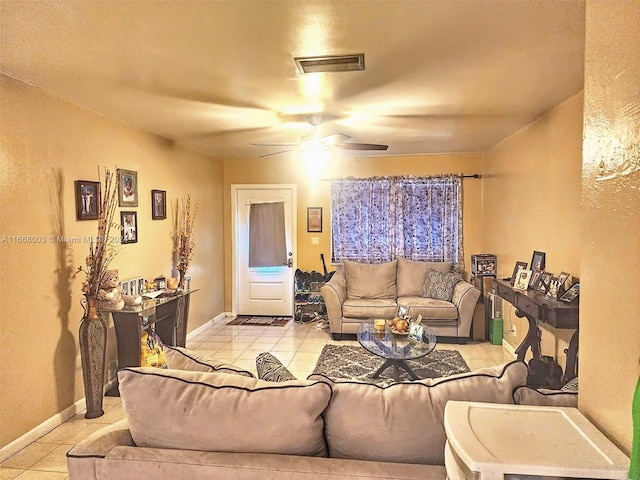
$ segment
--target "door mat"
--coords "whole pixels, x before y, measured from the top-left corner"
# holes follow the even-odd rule
[[[385,359],[370,353],[360,346],[325,345],[312,374],[321,374],[335,381],[354,380],[377,384],[383,386],[393,383],[393,368],[388,368],[376,380],[369,377],[384,363]],[[424,357],[413,360],[407,360],[407,363],[420,379],[441,377],[470,371],[470,368],[457,350],[433,350]],[[409,377],[405,371],[400,369],[400,381],[410,381]]]
[[[228,321],[227,325],[235,325],[258,326],[285,326],[293,317],[287,316],[261,316],[243,315],[239,315],[229,322]]]

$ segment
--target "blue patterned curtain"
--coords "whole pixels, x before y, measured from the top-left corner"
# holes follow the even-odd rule
[[[332,236],[332,263],[338,263],[344,259],[376,263],[391,260],[397,256],[424,261],[453,261],[459,268],[463,268],[462,205],[461,179],[456,175],[427,177],[392,177],[361,179],[336,179],[331,182]]]

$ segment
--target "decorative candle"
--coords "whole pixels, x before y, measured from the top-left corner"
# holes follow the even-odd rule
[[[377,331],[382,332],[385,330],[386,322],[384,319],[374,319],[374,330]]]

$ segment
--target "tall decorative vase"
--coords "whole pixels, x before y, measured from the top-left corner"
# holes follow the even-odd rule
[[[96,296],[85,294],[82,304],[85,311],[79,327],[79,338],[86,406],[85,418],[96,418],[103,415],[103,396],[106,348],[107,329],[105,320],[98,311],[98,300]]]
[[[184,287],[186,270],[178,270],[179,276],[179,280],[178,287],[181,289],[185,288]]]

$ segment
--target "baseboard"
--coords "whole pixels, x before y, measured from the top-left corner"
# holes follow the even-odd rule
[[[517,357],[515,350],[515,348],[508,342],[504,339],[503,338],[502,343],[503,349],[505,350],[511,355],[513,359],[516,359]]]
[[[23,435],[0,449],[0,463],[1,463],[43,436],[50,432],[86,408],[86,401],[84,397],[62,411],[46,420]],[[194,337],[207,329],[216,322],[228,316],[225,311],[210,320],[187,334],[187,339]],[[115,387],[118,380],[114,377],[104,387],[105,392]]]
[[[45,435],[86,408],[86,402],[84,397],[62,411],[46,420],[14,441],[0,448],[0,464],[4,461],[33,442]]]
[[[214,324],[227,316],[226,312],[222,312],[207,322],[188,333],[186,339],[189,340],[211,327]]]

